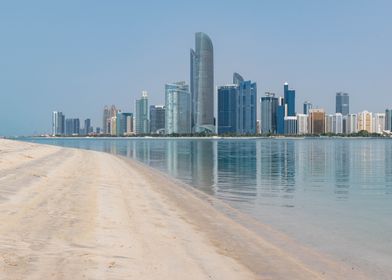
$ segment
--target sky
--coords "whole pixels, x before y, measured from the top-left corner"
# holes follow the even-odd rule
[[[103,106],[114,104],[125,112],[134,112],[134,103],[144,89],[148,91],[150,104],[164,104],[164,83],[184,80],[189,82],[189,50],[194,47],[194,33],[201,31],[209,35],[214,45],[214,63],[215,87],[232,82],[232,72],[239,72],[245,79],[257,82],[259,98],[269,90],[283,96],[283,83],[287,82],[296,92],[296,112],[302,112],[302,103],[307,100],[333,114],[335,103],[335,92],[343,91],[350,93],[350,112],[364,111],[383,112],[388,107],[392,107],[392,91],[389,86],[392,73],[392,19],[390,15],[392,1],[386,0],[285,0],[266,1],[262,0],[181,1],[167,0],[163,1],[79,0],[55,1],[16,1],[0,1],[0,135],[9,136],[49,133],[51,129],[51,113],[55,110],[61,111],[68,117],[91,118],[94,126],[101,126]]]

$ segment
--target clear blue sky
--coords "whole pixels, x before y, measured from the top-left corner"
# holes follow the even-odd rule
[[[102,107],[106,104],[115,104],[124,111],[133,111],[134,101],[145,88],[149,93],[151,104],[164,104],[164,83],[182,80],[189,82],[189,49],[194,46],[194,32],[203,31],[210,36],[214,45],[216,86],[231,82],[231,75],[235,71],[258,83],[258,95],[262,96],[266,90],[282,94],[283,84],[286,80],[297,92],[297,111],[302,111],[300,105],[305,99],[333,113],[335,91],[345,91],[350,93],[351,111],[356,112],[365,109],[376,112],[392,106],[392,91],[389,86],[392,74],[392,1],[370,0],[358,0],[234,1],[92,1],[79,0],[55,1],[15,1],[0,1],[0,135],[17,135],[49,132],[51,125],[51,111],[61,110],[69,117],[92,118],[94,126],[101,126]]]

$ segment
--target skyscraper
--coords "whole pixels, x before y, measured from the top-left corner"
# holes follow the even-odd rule
[[[130,134],[130,131],[133,129],[129,127],[132,126],[133,119],[133,115],[132,113],[118,112],[116,118],[116,136],[122,136]]]
[[[159,132],[165,129],[165,106],[163,105],[151,105],[149,115],[150,113],[150,132],[153,134],[161,133]]]
[[[71,118],[65,120],[65,133],[67,136],[78,135],[80,134],[80,122],[79,118]]]
[[[171,134],[175,133],[180,134],[186,134],[191,133],[191,100],[190,96],[189,87],[184,81],[165,85],[165,134]]]
[[[313,106],[312,103],[308,102],[310,101],[305,101],[303,105],[303,114],[308,114],[310,109],[312,109]]]
[[[237,116],[238,122],[237,127],[238,133],[243,135],[246,134],[256,134],[257,114],[257,87],[256,83],[252,83],[251,81],[244,81],[239,83],[238,104],[238,111]]]
[[[91,119],[87,118],[86,120],[85,118],[84,125],[84,133],[87,135],[93,131],[93,128],[91,126]]]
[[[358,131],[366,131],[370,133],[372,132],[373,126],[373,115],[371,112],[365,111],[363,111],[357,114],[357,119]]]
[[[337,94],[336,92],[336,113],[340,113],[344,116],[348,115],[349,113],[349,94],[347,93],[338,92]]]
[[[277,131],[277,118],[278,98],[274,96],[276,95],[274,93],[266,92],[265,97],[261,97],[261,133],[263,134],[270,133],[275,134]]]
[[[237,107],[238,101],[238,85],[234,84],[232,85],[227,85],[218,87],[218,134],[233,133],[237,133],[237,117],[238,105]]]
[[[54,111],[52,114],[52,135],[55,136],[64,135],[65,133],[65,117],[63,113],[62,112]]]
[[[109,133],[108,126],[108,120],[110,117],[110,111],[107,105],[106,107],[105,105],[103,113],[102,126],[102,133],[107,134]]]
[[[148,97],[147,91],[143,91],[142,93],[142,97],[140,99],[136,100],[136,121],[135,130],[136,134],[146,134],[150,132],[149,130],[150,126],[149,125],[149,121],[148,116],[149,118]]]
[[[214,123],[214,77],[213,54],[213,46],[210,38],[205,33],[199,32],[195,34],[195,50],[191,49],[190,54],[190,75],[191,97],[191,109],[192,119],[191,123],[193,132],[206,132],[213,133],[215,132]]]
[[[287,81],[284,85],[284,102],[287,106],[287,111],[286,116],[296,116],[295,107],[295,90],[290,90]]]
[[[278,105],[276,113],[276,117],[277,127],[276,133],[279,134],[284,134],[284,120],[286,113],[286,107],[287,107],[284,103],[284,99],[280,97],[278,99]]]
[[[385,130],[391,131],[392,129],[392,109],[386,109],[385,114]]]

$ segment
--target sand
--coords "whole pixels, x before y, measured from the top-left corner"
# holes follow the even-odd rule
[[[260,235],[232,219],[226,213],[217,210],[230,207],[138,162],[104,153],[20,142],[0,139],[0,279],[199,279],[367,279],[363,275],[349,267],[297,245],[288,238],[265,227],[270,237]],[[242,217],[238,212],[237,219]]]

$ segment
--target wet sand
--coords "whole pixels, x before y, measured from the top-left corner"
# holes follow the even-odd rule
[[[230,208],[213,198],[198,192],[163,174],[137,162],[105,153],[35,144],[0,139],[0,279],[305,279],[368,279],[358,272],[336,261],[296,245],[292,240],[265,227],[269,235],[264,237],[230,218],[217,208]]]

